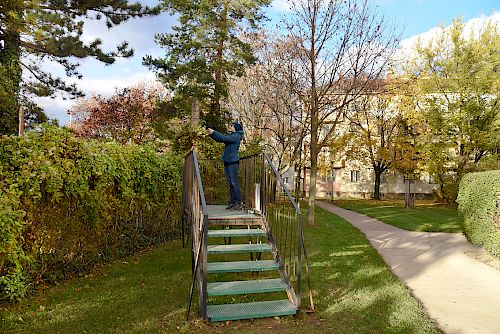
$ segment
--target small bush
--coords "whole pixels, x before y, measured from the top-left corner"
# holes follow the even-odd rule
[[[0,299],[18,299],[24,296],[28,287],[62,278],[69,274],[82,273],[98,262],[111,260],[145,247],[179,237],[179,205],[181,177],[181,159],[170,154],[158,154],[154,147],[146,145],[122,145],[115,142],[103,142],[77,139],[67,130],[47,126],[40,132],[33,132],[24,137],[4,137],[0,139],[0,259]]]
[[[459,191],[457,200],[458,206],[458,211],[463,223],[464,233],[468,240],[476,244],[482,245],[495,256],[500,257],[500,170],[466,174],[460,183]]]

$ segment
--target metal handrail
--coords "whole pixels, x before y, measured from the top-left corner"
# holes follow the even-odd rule
[[[205,199],[204,190],[201,178],[198,160],[197,156],[196,151],[192,150],[193,157],[195,169],[196,176],[198,183],[202,208],[203,215],[204,214],[208,215],[208,208]]]
[[[186,316],[186,320],[188,320],[191,307],[195,283],[198,282],[198,292],[200,300],[200,313],[205,320],[207,313],[206,305],[207,297],[207,269],[206,271],[207,258],[208,208],[206,204],[205,196],[196,151],[192,150],[185,156],[183,170],[183,193],[182,214],[183,232],[185,231],[184,222],[188,217],[192,239],[192,279]]]

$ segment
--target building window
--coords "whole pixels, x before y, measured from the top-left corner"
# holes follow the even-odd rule
[[[335,182],[336,180],[336,170],[334,169],[332,169],[329,174],[327,178],[327,181],[331,182]]]
[[[387,174],[381,174],[380,182],[381,184],[383,183],[387,183]]]
[[[284,177],[283,180],[284,184],[289,184],[289,178],[288,177]]]
[[[353,170],[355,171],[351,171],[351,182],[358,182],[360,179],[360,171],[358,170]]]

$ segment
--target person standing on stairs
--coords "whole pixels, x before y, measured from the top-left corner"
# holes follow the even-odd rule
[[[209,127],[208,131],[211,138],[218,142],[223,142],[225,146],[222,158],[224,165],[224,172],[228,183],[230,195],[230,202],[226,209],[239,210],[243,209],[243,204],[241,202],[241,196],[238,176],[239,164],[239,159],[238,152],[243,135],[243,129],[241,124],[235,121],[227,125],[228,134],[224,135],[217,131]]]

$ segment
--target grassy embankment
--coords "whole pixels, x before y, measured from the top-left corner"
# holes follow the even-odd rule
[[[183,250],[179,242],[171,242],[119,262],[96,269],[92,274],[39,292],[31,299],[12,306],[4,306],[1,312],[0,332],[5,333],[183,333],[233,333],[236,329],[240,333],[404,333],[440,333],[420,305],[390,271],[381,258],[358,230],[343,220],[318,208],[316,227],[305,227],[306,242],[313,273],[312,280],[315,292],[316,313],[312,314],[302,313],[298,318],[288,317],[211,324],[198,320],[193,312],[190,322],[184,321],[190,281],[191,262],[188,248]],[[307,306],[307,287],[303,295],[303,304]],[[195,304],[192,310],[198,310]]]

